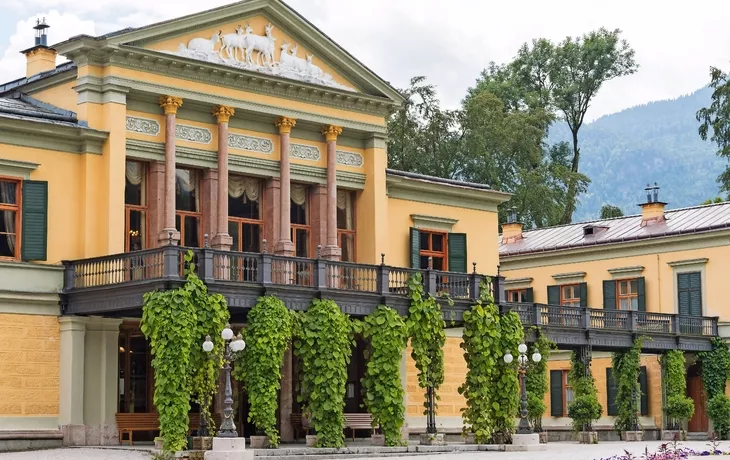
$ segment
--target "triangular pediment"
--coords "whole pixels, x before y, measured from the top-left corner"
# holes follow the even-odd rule
[[[233,68],[345,91],[386,98],[399,103],[401,98],[397,91],[367,68],[292,9],[279,0],[246,0],[241,2],[141,28],[124,31],[105,37],[108,44],[130,46]]]

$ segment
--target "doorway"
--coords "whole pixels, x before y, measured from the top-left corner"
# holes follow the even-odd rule
[[[687,370],[687,394],[694,401],[695,409],[693,417],[688,421],[688,432],[694,432],[707,433],[709,430],[709,421],[706,412],[706,399],[704,393],[702,384],[700,363],[695,363]]]

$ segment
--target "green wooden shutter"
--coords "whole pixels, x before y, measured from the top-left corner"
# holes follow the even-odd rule
[[[560,286],[556,285],[552,285],[547,287],[548,304],[553,305],[560,305]]]
[[[411,268],[420,269],[420,231],[416,228],[410,228],[410,232]]]
[[[645,278],[640,276],[637,280],[638,304],[638,311],[646,312],[646,306],[645,283]]]
[[[467,238],[466,234],[460,233],[448,233],[448,270],[454,272],[467,273]]]
[[[603,280],[603,308],[606,310],[616,310],[616,280]]]
[[[587,301],[587,283],[580,283],[579,286],[580,302],[580,306],[582,307],[586,307],[588,306]]]
[[[689,300],[689,314],[693,316],[702,316],[702,309],[701,286],[701,272],[694,272],[689,274],[690,293]]]
[[[677,275],[678,297],[678,309],[680,315],[689,315],[690,305],[689,277],[690,273],[681,273]]]
[[[534,302],[534,297],[533,288],[527,288],[525,291],[524,302],[528,302],[530,303]]]
[[[640,414],[645,416],[649,415],[648,406],[648,383],[647,370],[646,366],[641,366],[640,370],[639,379],[640,389],[641,393],[640,406]]]
[[[612,416],[616,416],[618,411],[615,402],[616,397],[617,393],[617,387],[613,377],[611,368],[606,368],[607,396],[607,415]]]
[[[33,181],[28,180],[23,181],[22,192],[22,204],[21,255],[23,260],[46,260],[47,256],[47,219],[48,197],[48,183],[44,181]]]
[[[561,417],[565,415],[563,412],[563,386],[562,377],[563,373],[562,370],[550,370],[550,390],[551,412],[551,416],[556,417]]]

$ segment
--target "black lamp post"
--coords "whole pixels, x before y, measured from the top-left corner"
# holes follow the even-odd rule
[[[517,431],[517,434],[530,434],[533,432],[528,420],[527,399],[525,376],[527,369],[528,360],[527,351],[528,351],[527,346],[522,342],[518,347],[518,369],[520,381],[520,398],[521,402],[520,419]],[[505,363],[510,364],[514,359],[511,353],[508,350],[504,356]],[[538,351],[535,351],[532,356],[532,361],[538,363],[542,357]]]
[[[224,368],[226,381],[224,407],[224,417],[218,433],[218,437],[231,438],[238,436],[233,418],[233,404],[231,382],[231,363],[237,353],[241,351],[245,348],[245,344],[240,333],[235,338],[229,324],[227,324],[221,335],[225,342],[224,361]],[[209,353],[213,350],[214,346],[208,335],[203,345],[203,350]]]

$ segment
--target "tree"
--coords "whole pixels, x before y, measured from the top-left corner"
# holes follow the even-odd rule
[[[706,205],[710,204],[723,203],[725,200],[721,197],[716,197],[713,199],[711,198],[706,200],[701,203],[701,205]]]
[[[533,40],[532,45],[524,44],[520,49],[516,58],[510,66],[521,85],[525,87],[531,103],[542,105],[547,110],[554,111],[565,120],[572,134],[572,149],[571,172],[575,174],[579,171],[580,150],[578,144],[578,133],[584,122],[585,116],[591,102],[605,82],[618,77],[634,73],[638,67],[634,59],[634,51],[626,40],[620,39],[621,29],[611,31],[601,28],[579,37],[568,37],[556,46],[544,38]],[[570,178],[562,223],[571,223],[579,188],[578,178]]]
[[[614,218],[623,217],[624,215],[623,211],[618,207],[610,204],[606,204],[601,207],[600,214],[600,219],[607,219]]]
[[[696,114],[696,119],[700,124],[698,132],[703,141],[707,139],[711,129],[710,141],[717,145],[717,155],[730,160],[730,82],[728,78],[728,74],[717,68],[711,66],[710,71],[711,81],[709,86],[713,89],[710,106],[700,109]],[[730,191],[730,164],[717,178],[722,191]]]

